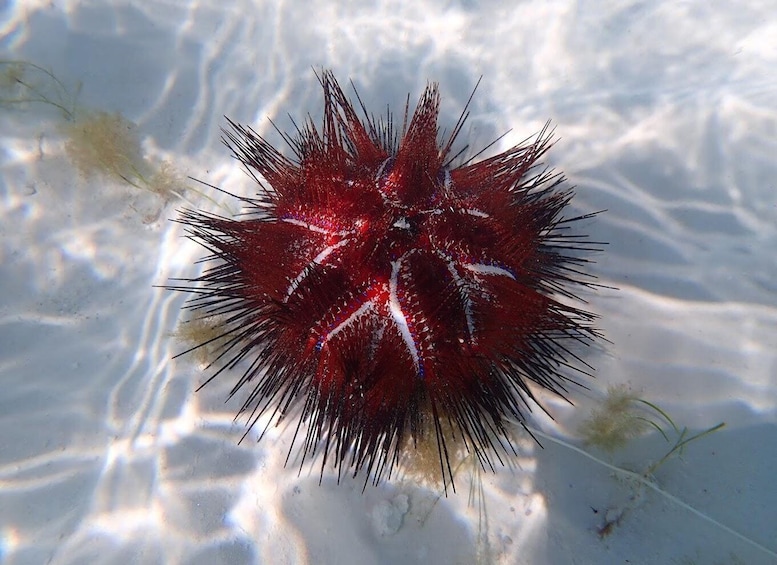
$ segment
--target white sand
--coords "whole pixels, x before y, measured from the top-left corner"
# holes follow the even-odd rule
[[[457,493],[447,498],[407,477],[361,492],[361,483],[326,473],[319,487],[317,469],[282,468],[292,429],[274,427],[258,446],[253,436],[238,446],[244,421],[232,422],[241,398],[225,404],[232,374],[195,393],[204,376],[192,360],[170,358],[183,347],[170,336],[181,319],[183,297],[154,287],[176,276],[194,276],[200,252],[173,222],[176,205],[113,181],[82,179],[67,158],[56,112],[40,105],[0,110],[0,564],[167,563],[305,563],[746,564],[777,563],[777,35],[774,1],[670,2],[497,1],[345,2],[268,2],[197,0],[0,2],[0,58],[29,60],[53,70],[71,89],[82,80],[80,107],[119,112],[137,124],[149,161],[170,160],[180,172],[247,196],[256,190],[217,139],[224,115],[271,133],[268,117],[288,128],[286,113],[320,115],[320,93],[311,68],[331,67],[342,81],[353,79],[367,105],[377,111],[418,95],[428,79],[440,81],[445,118],[453,122],[479,76],[483,75],[467,133],[476,147],[513,127],[502,147],[526,137],[551,118],[561,139],[549,156],[579,188],[574,212],[609,210],[587,226],[593,238],[611,242],[592,269],[603,283],[621,288],[585,295],[610,342],[586,357],[598,370],[590,392],[572,390],[575,408],[548,397],[556,422],[540,417],[531,424],[551,437],[583,448],[575,429],[611,384],[624,383],[694,433],[726,421],[725,429],[692,443],[656,471],[651,488],[641,487],[571,448],[545,438],[543,450],[521,435],[522,456],[495,474],[459,470]],[[654,431],[612,456],[588,449],[602,460],[642,473],[668,449],[664,440]],[[600,540],[596,528],[628,509],[609,535]],[[194,192],[189,195],[198,206],[214,207]]]

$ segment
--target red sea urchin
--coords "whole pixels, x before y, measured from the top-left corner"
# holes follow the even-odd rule
[[[223,364],[207,381],[243,362],[247,366],[229,397],[244,387],[251,389],[239,412],[249,414],[249,429],[266,413],[276,422],[291,412],[299,416],[293,439],[303,430],[302,460],[322,453],[322,470],[330,457],[341,475],[344,466],[377,482],[390,476],[402,453],[427,436],[436,442],[443,485],[453,482],[450,458],[454,444],[473,453],[485,468],[514,450],[506,426],[509,418],[522,422],[530,401],[536,402],[528,381],[563,395],[570,370],[586,374],[586,366],[568,347],[568,339],[588,344],[599,335],[591,326],[594,315],[566,304],[574,285],[593,285],[581,270],[585,252],[599,247],[568,231],[571,224],[588,216],[562,217],[573,191],[561,188],[563,176],[535,166],[552,143],[547,127],[534,139],[488,159],[453,166],[452,146],[467,117],[467,105],[449,137],[439,142],[438,118],[440,98],[436,84],[427,87],[411,117],[407,106],[402,132],[395,131],[390,113],[381,121],[369,116],[357,95],[363,118],[328,71],[319,78],[324,91],[324,118],[320,131],[310,118],[294,138],[284,134],[295,155],[288,159],[252,129],[231,122],[224,141],[262,188],[257,198],[242,198],[248,213],[238,220],[187,209],[180,217],[190,237],[210,251],[203,275],[167,287],[196,294],[187,306],[224,321],[217,353]]]

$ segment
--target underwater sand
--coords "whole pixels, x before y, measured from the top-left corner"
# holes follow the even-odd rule
[[[118,113],[135,123],[145,159],[245,196],[257,190],[218,140],[225,115],[277,140],[267,117],[289,130],[291,116],[320,115],[320,92],[312,68],[330,67],[343,83],[352,78],[369,109],[402,108],[408,91],[415,100],[428,80],[440,81],[443,115],[452,125],[481,74],[466,136],[478,148],[511,128],[497,150],[532,135],[550,118],[560,139],[548,157],[578,187],[573,213],[608,210],[585,225],[594,240],[610,242],[591,270],[607,288],[584,295],[609,342],[585,354],[597,374],[588,391],[571,388],[573,406],[543,394],[554,421],[536,411],[531,426],[616,466],[641,474],[669,448],[657,430],[649,431],[612,455],[584,446],[576,429],[613,385],[624,384],[694,434],[724,421],[727,427],[691,443],[656,470],[650,487],[639,487],[611,469],[549,438],[538,448],[526,434],[517,436],[521,454],[508,468],[478,473],[466,461],[457,473],[457,492],[448,496],[406,474],[362,493],[362,479],[337,481],[331,468],[319,483],[318,467],[283,467],[294,425],[271,428],[260,444],[234,417],[243,397],[224,403],[232,383],[228,375],[195,393],[206,376],[194,358],[171,358],[186,347],[173,336],[181,320],[184,297],[152,286],[195,274],[201,252],[170,219],[183,204],[109,178],[84,178],[70,161],[58,111],[37,103],[0,109],[0,564],[163,563],[242,563],[777,564],[777,13],[772,2],[473,2],[268,2],[196,0],[0,2],[0,58],[29,60],[52,71],[73,93],[82,82],[77,107]],[[189,190],[188,200],[211,211],[238,204],[221,194]],[[626,508],[623,518],[602,537],[597,530]]]

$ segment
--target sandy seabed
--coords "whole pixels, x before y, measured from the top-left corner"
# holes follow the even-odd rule
[[[585,225],[593,239],[610,242],[590,270],[608,287],[584,296],[609,341],[587,355],[597,374],[588,391],[572,390],[574,406],[543,396],[555,421],[536,413],[531,422],[544,448],[519,435],[520,456],[493,474],[461,465],[455,494],[417,482],[409,473],[362,492],[362,479],[337,481],[334,473],[283,465],[291,435],[288,424],[271,429],[259,445],[233,417],[242,399],[224,403],[232,383],[228,375],[195,393],[206,376],[193,358],[171,358],[185,346],[174,338],[184,297],[156,288],[172,277],[195,276],[200,252],[171,221],[182,201],[109,177],[84,177],[69,157],[62,112],[43,103],[2,104],[0,114],[0,563],[249,563],[762,564],[777,563],[777,205],[777,17],[773,2],[670,2],[562,1],[280,2],[195,0],[0,2],[0,59],[29,61],[54,73],[81,112],[104,111],[135,123],[145,164],[171,163],[182,179],[190,176],[245,196],[257,190],[218,141],[225,115],[272,137],[270,121],[291,128],[286,115],[320,114],[320,92],[312,68],[331,68],[344,84],[350,77],[369,108],[400,107],[432,80],[440,82],[443,117],[453,123],[482,74],[466,134],[476,148],[510,130],[498,149],[527,138],[551,119],[559,139],[548,158],[577,188],[573,213],[608,210]],[[643,483],[606,465],[643,473],[668,450],[658,431],[638,437],[612,456],[584,446],[576,430],[612,385],[623,385],[661,408],[692,435],[724,421],[727,427],[689,444]],[[215,212],[238,204],[189,180],[188,201]],[[599,529],[623,514],[602,537]]]

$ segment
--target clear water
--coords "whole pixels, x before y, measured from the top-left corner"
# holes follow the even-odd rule
[[[17,76],[3,63],[0,87],[0,313],[0,563],[532,563],[776,563],[777,387],[777,12],[771,2],[389,2],[367,3],[150,0],[144,2],[0,0],[0,59],[34,63],[57,77],[28,66]],[[289,129],[288,114],[320,116],[320,92],[311,66],[354,80],[368,108],[400,107],[430,80],[440,81],[444,114],[452,123],[482,74],[466,134],[477,148],[511,128],[501,147],[520,141],[552,120],[560,139],[548,157],[577,186],[575,213],[608,210],[587,226],[593,239],[610,242],[591,270],[609,287],[585,296],[610,342],[586,357],[598,369],[590,391],[573,390],[576,407],[547,397],[554,422],[538,412],[531,425],[547,435],[540,450],[526,435],[518,436],[521,455],[494,475],[460,467],[457,493],[447,497],[407,475],[363,493],[360,480],[336,482],[333,474],[282,467],[293,426],[273,427],[259,445],[233,419],[241,399],[224,402],[232,383],[228,376],[195,393],[205,374],[195,359],[171,359],[185,347],[176,336],[183,298],[153,286],[197,272],[193,262],[202,254],[169,219],[186,203],[225,214],[237,203],[186,178],[190,176],[247,196],[256,190],[219,141],[224,114],[274,138],[268,118]],[[643,473],[672,447],[653,429],[610,456],[583,445],[577,427],[616,383],[658,406],[691,435],[726,421],[726,428],[693,442],[654,472],[647,486],[614,471],[604,463]],[[120,163],[103,175],[84,176],[69,118],[82,125],[100,112],[124,128],[134,122],[139,171]],[[25,95],[20,77],[57,104],[10,102]],[[603,538],[596,531],[620,517]]]

